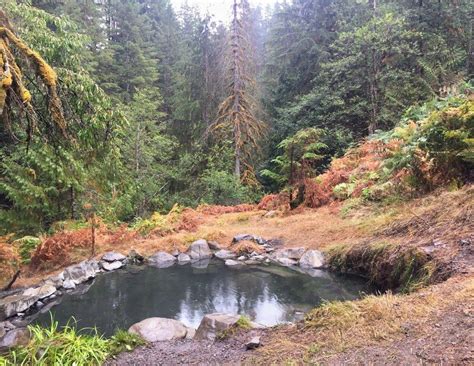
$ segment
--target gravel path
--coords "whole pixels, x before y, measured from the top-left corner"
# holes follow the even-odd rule
[[[253,351],[246,351],[245,344],[254,336],[258,335],[262,332],[258,330],[253,330],[248,332],[236,335],[226,340],[213,342],[209,341],[178,340],[163,342],[157,342],[138,348],[131,352],[118,355],[115,359],[111,359],[106,362],[106,366],[139,365],[141,366],[146,365],[240,365],[243,359],[252,354]]]

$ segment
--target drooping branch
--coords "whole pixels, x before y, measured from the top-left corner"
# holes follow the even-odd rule
[[[27,118],[31,121],[36,121],[34,109],[31,103],[32,99],[31,93],[25,86],[23,81],[24,75],[15,58],[13,50],[25,58],[28,64],[32,66],[36,75],[41,79],[47,90],[48,102],[48,110],[53,121],[57,126],[63,135],[66,136],[66,123],[63,112],[61,101],[58,95],[57,86],[57,74],[49,64],[36,52],[29,47],[18,37],[13,32],[5,14],[0,9],[0,115],[4,116],[3,121],[8,119],[5,115],[9,110],[14,108],[15,100],[17,107],[26,111]],[[31,129],[36,128],[33,125]]]

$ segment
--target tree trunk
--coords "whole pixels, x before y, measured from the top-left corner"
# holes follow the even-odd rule
[[[237,0],[234,0],[233,9],[232,46],[233,77],[233,92],[234,96],[233,109],[234,140],[235,148],[235,166],[234,173],[236,177],[240,179],[241,173],[241,133],[239,124],[241,80],[239,72],[239,41],[240,43],[238,25]]]

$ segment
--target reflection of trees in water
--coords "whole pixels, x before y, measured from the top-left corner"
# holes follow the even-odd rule
[[[71,315],[77,318],[79,327],[97,326],[101,331],[111,335],[116,328],[127,328],[132,324],[146,318],[155,316],[180,319],[188,325],[197,326],[204,314],[215,312],[246,314],[252,318],[267,324],[293,320],[295,309],[305,311],[316,305],[323,299],[329,300],[353,297],[357,294],[358,282],[349,281],[346,287],[343,279],[330,276],[315,278],[280,267],[250,267],[239,269],[227,268],[221,261],[212,263],[206,269],[187,266],[178,266],[162,269],[147,267],[135,274],[115,272],[99,276],[88,292],[82,295],[65,297],[59,307],[53,308],[57,320],[63,325]],[[48,324],[49,314],[43,314],[40,318],[41,324]]]

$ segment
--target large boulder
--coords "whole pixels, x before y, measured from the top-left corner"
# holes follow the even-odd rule
[[[186,337],[188,329],[183,323],[173,319],[155,317],[143,320],[133,325],[129,328],[128,332],[139,335],[145,340],[149,342],[166,341],[177,339],[182,339]]]
[[[201,239],[192,243],[189,248],[187,252],[188,255],[190,256],[191,260],[200,260],[212,258],[212,253],[210,249],[206,240],[202,239]]]
[[[307,250],[301,257],[299,261],[299,265],[304,268],[320,268],[324,267],[325,263],[324,257],[323,253],[317,250]]]
[[[148,258],[148,264],[160,268],[166,268],[171,266],[175,263],[176,259],[177,258],[168,253],[161,251],[154,254]]]
[[[229,250],[220,250],[215,253],[215,255],[216,257],[223,260],[227,259],[231,259],[236,257],[236,254],[233,252]]]
[[[16,328],[9,331],[0,338],[0,353],[3,353],[14,347],[21,346],[25,346],[30,342],[31,335],[28,329],[23,327],[24,328]]]
[[[56,287],[50,284],[45,284],[39,287],[27,289],[21,293],[16,294],[4,297],[5,298],[0,299],[0,321],[15,315],[18,313],[23,312],[27,310],[34,304],[39,300],[43,299],[50,296],[56,292]]]
[[[126,256],[120,253],[111,251],[112,252],[107,252],[103,255],[101,259],[106,262],[124,261],[126,258]]]
[[[75,285],[77,285],[87,281],[92,278],[94,278],[99,270],[99,266],[97,261],[93,260],[87,260],[89,261],[84,261],[66,268],[63,273],[64,281],[69,281]]]
[[[194,339],[199,340],[209,340],[213,341],[221,334],[225,331],[232,327],[237,323],[240,318],[240,315],[234,315],[219,313],[212,313],[204,316],[195,334]]]

